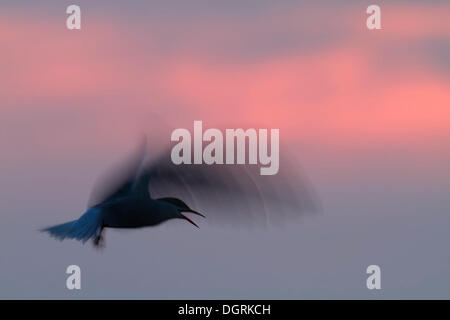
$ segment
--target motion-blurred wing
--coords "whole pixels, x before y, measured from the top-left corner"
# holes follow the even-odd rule
[[[135,192],[148,193],[148,180],[145,180],[145,176],[142,175],[143,171],[142,169],[146,155],[147,149],[147,144],[145,139],[140,145],[137,151],[131,156],[118,166],[109,171],[101,177],[93,187],[88,203],[88,207],[91,207],[103,202],[129,195],[130,193]]]
[[[279,172],[275,175],[260,176],[260,165],[229,165],[186,164],[174,165],[170,158],[170,149],[159,158],[155,160],[144,170],[149,182],[150,192],[153,198],[164,197],[177,197],[183,200],[194,209],[205,214],[209,222],[217,222],[235,225],[252,224],[282,223],[309,213],[315,213],[318,209],[318,202],[312,188],[301,173],[300,166],[292,164],[285,153],[280,160]]]

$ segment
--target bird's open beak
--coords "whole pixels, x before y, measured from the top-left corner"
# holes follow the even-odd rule
[[[184,211],[187,212],[193,213],[202,217],[204,218],[206,217],[202,214],[198,212],[191,209],[192,210]]]
[[[182,217],[189,222],[198,228],[200,227],[194,222],[190,219],[182,214],[181,215]]]

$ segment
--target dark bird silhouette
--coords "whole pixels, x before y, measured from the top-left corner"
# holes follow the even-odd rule
[[[88,205],[88,209],[79,219],[40,230],[60,240],[68,238],[85,242],[92,238],[95,247],[103,243],[102,232],[104,228],[137,228],[157,225],[170,219],[183,219],[198,227],[198,225],[183,213],[191,213],[204,217],[202,214],[190,208],[185,202],[200,203],[208,212],[208,220],[215,222],[242,225],[261,223],[265,225],[274,222],[282,222],[309,212],[314,212],[318,209],[316,197],[296,167],[292,167],[287,161],[280,162],[280,172],[275,176],[260,176],[258,167],[254,165],[208,165],[204,164],[188,165],[176,165],[171,162],[169,149],[158,158],[148,161],[146,156],[147,146],[143,143],[138,153],[125,163],[125,167],[120,168],[104,177],[93,189]],[[158,197],[166,194],[176,195],[185,200],[174,197]]]

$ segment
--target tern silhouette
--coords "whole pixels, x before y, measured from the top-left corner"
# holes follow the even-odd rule
[[[170,159],[170,150],[152,161],[146,161],[147,145],[145,141],[141,145],[138,153],[125,163],[125,167],[116,170],[100,180],[100,184],[94,186],[86,211],[79,219],[40,230],[60,240],[73,239],[85,242],[91,239],[96,247],[103,243],[102,231],[106,228],[136,228],[154,226],[171,219],[183,219],[198,227],[198,225],[183,213],[192,213],[204,217],[204,215],[190,208],[184,201],[174,197],[157,197],[158,193],[165,195],[169,193],[178,195],[193,202],[202,202],[205,209],[209,207],[208,220],[231,223],[237,225],[262,222],[264,225],[318,210],[317,199],[306,181],[299,175],[298,166],[292,167],[286,161],[280,165],[280,172],[275,176],[259,176],[259,169],[251,165],[174,165]]]

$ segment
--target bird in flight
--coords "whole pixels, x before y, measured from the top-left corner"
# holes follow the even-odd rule
[[[312,189],[295,168],[287,163],[280,163],[280,172],[274,176],[261,176],[257,167],[253,165],[230,165],[186,164],[176,165],[171,162],[170,152],[163,152],[161,156],[152,160],[147,159],[147,143],[144,141],[135,155],[118,170],[103,179],[93,188],[87,210],[79,219],[42,229],[58,240],[75,239],[84,243],[91,239],[96,247],[103,245],[103,228],[137,228],[154,226],[171,219],[183,219],[197,227],[199,226],[185,214],[190,213],[203,217],[204,215],[190,208],[185,202],[200,203],[208,212],[208,220],[215,222],[242,225],[261,222],[265,225],[274,222],[283,221],[309,213],[318,211],[317,200]]]

